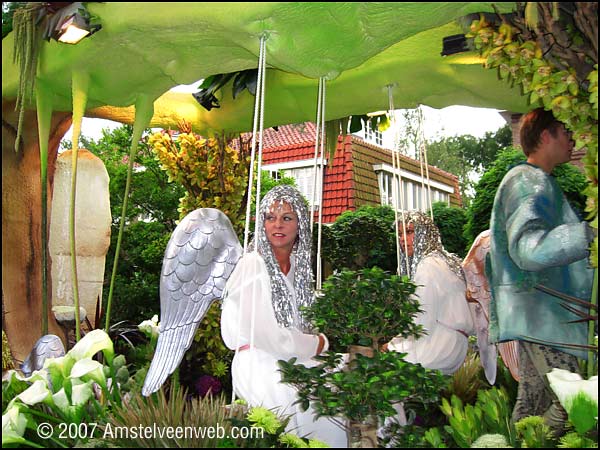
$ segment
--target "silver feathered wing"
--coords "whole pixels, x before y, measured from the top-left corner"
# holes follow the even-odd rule
[[[227,216],[218,209],[208,208],[200,208],[188,214],[175,229],[168,243],[163,261],[160,283],[161,314],[157,346],[142,389],[143,395],[147,396],[159,389],[167,378],[178,366],[186,350],[190,347],[196,330],[212,303],[221,297],[227,280],[243,252],[242,248]]]
[[[51,334],[47,334],[38,339],[26,359],[21,366],[21,370],[26,377],[30,376],[34,371],[43,369],[45,360],[51,358],[57,358],[65,355],[65,349],[61,340],[58,336]]]
[[[488,381],[492,386],[495,382],[497,370],[497,355],[499,351],[505,364],[509,369],[513,377],[518,380],[518,343],[514,341],[504,342],[497,345],[489,342],[488,328],[489,324],[489,306],[491,298],[491,292],[485,272],[485,260],[490,248],[490,230],[485,230],[477,236],[462,264],[467,284],[467,290],[466,294],[475,324],[481,363]]]

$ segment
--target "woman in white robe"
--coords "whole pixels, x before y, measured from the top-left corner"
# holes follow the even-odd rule
[[[233,388],[237,396],[243,399],[251,406],[262,406],[291,417],[287,429],[302,437],[316,438],[334,447],[346,447],[346,430],[333,420],[323,417],[315,421],[313,409],[303,412],[296,403],[298,391],[290,385],[282,383],[277,361],[297,357],[297,362],[309,366],[317,364],[311,357],[328,350],[328,339],[322,334],[314,334],[300,313],[300,308],[313,302],[311,263],[311,234],[308,212],[304,199],[297,190],[289,186],[276,186],[262,200],[257,218],[261,221],[257,226],[253,251],[244,255],[235,268],[226,285],[221,318],[221,331],[223,339],[228,348],[236,351],[232,365]]]
[[[419,363],[426,368],[439,370],[445,374],[452,374],[463,364],[468,348],[468,336],[474,333],[474,324],[466,298],[466,283],[460,260],[455,256],[445,251],[442,246],[439,231],[430,217],[421,212],[414,211],[407,214],[404,224],[399,223],[402,261],[401,270],[410,276],[414,283],[418,286],[415,294],[418,298],[423,312],[417,315],[415,323],[422,325],[426,334],[418,339],[396,337],[388,344],[387,349],[408,354],[404,360],[414,363]]]

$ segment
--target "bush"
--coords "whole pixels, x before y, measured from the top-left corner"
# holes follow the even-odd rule
[[[447,251],[456,254],[463,259],[467,252],[466,241],[463,235],[463,230],[467,220],[466,212],[463,208],[451,207],[444,202],[435,202],[432,206],[434,222],[439,230],[441,236],[442,244]]]

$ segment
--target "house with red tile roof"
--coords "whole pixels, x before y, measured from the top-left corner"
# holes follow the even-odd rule
[[[314,210],[322,207],[322,223],[333,223],[340,214],[348,210],[354,210],[363,205],[394,205],[393,188],[398,182],[392,163],[392,151],[371,143],[355,135],[347,135],[338,137],[337,148],[332,158],[325,154],[323,165],[324,169],[322,200],[316,196]],[[270,171],[273,176],[278,176],[279,171],[296,179],[299,190],[311,201],[314,183],[315,123],[308,123],[280,126],[276,130],[272,128],[264,131],[263,142],[262,170]],[[401,154],[400,164],[402,207],[406,210],[428,210],[429,194],[432,202],[444,201],[451,206],[462,206],[457,176],[430,165],[422,168],[420,162]],[[320,174],[321,159],[318,158],[317,174]]]

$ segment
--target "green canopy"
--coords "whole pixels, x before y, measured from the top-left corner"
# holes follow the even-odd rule
[[[75,45],[44,41],[37,80],[51,96],[53,111],[72,111],[72,74],[82,72],[88,75],[86,115],[133,123],[133,107],[142,95],[155,101],[151,126],[176,127],[181,118],[190,122],[196,131],[246,131],[251,129],[254,97],[245,91],[233,101],[231,86],[227,86],[219,93],[221,108],[207,111],[189,94],[168,92],[174,86],[193,83],[211,75],[257,68],[260,36],[266,35],[266,65],[265,127],[315,119],[319,76],[327,79],[326,120],[388,109],[388,85],[392,85],[395,108],[410,108],[423,104],[436,108],[457,104],[522,112],[527,110],[526,98],[491,71],[483,68],[481,59],[472,51],[444,57],[440,54],[444,37],[465,32],[457,21],[472,13],[493,12],[492,3],[290,2],[258,3],[168,3],[95,2],[85,4],[102,29]],[[13,32],[3,39],[2,92],[4,102],[16,98],[20,72],[13,62]],[[502,12],[510,12],[515,3],[497,3]]]

